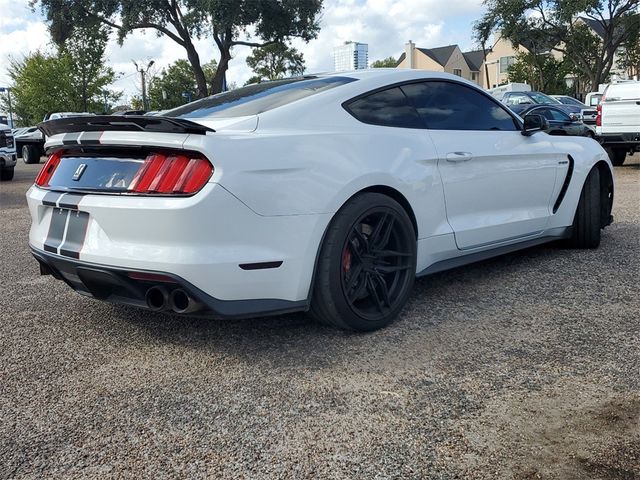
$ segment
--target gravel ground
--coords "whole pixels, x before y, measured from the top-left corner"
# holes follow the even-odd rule
[[[562,479],[640,479],[640,155],[618,169],[614,224],[606,229],[600,250],[575,252],[547,245],[419,280],[403,317],[386,330],[367,335],[349,334],[314,324],[303,315],[241,321],[183,319],[105,304],[79,296],[51,277],[41,277],[27,247],[29,220],[24,194],[40,166],[19,164],[14,182],[0,184],[2,275],[0,350],[0,478],[305,478]]]

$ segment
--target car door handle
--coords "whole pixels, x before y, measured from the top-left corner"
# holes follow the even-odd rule
[[[469,152],[451,152],[446,155],[446,160],[449,162],[465,162],[471,160],[473,157],[471,153]]]

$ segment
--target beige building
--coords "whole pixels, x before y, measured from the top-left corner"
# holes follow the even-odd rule
[[[517,51],[511,46],[510,42],[499,39],[491,50],[487,51],[488,82],[486,78],[484,52],[480,50],[462,52],[458,45],[452,45],[430,49],[416,47],[411,40],[405,45],[405,52],[399,57],[398,68],[413,68],[451,73],[476,83],[484,88],[490,88],[507,80],[507,68],[514,62]],[[520,47],[522,51],[526,51],[525,47]]]
[[[515,61],[518,53],[526,53],[530,51],[523,45],[514,46],[510,41],[497,36],[495,43],[485,53],[481,50],[462,52],[458,45],[451,45],[434,48],[424,48],[418,47],[410,40],[405,46],[405,51],[399,58],[397,67],[429,70],[450,73],[474,82],[486,89],[508,83],[508,69]],[[588,18],[578,17],[575,22],[580,22],[591,28],[595,34],[604,39],[605,33],[602,23]],[[614,78],[626,79],[630,77],[630,72],[618,66],[618,57],[616,53],[611,73]],[[554,56],[557,60],[562,60],[562,53],[551,49],[548,53]]]
[[[498,37],[495,43],[487,52],[486,61],[484,61],[481,73],[481,85],[485,88],[491,88],[508,83],[508,69],[516,60],[517,53],[528,53],[527,49],[521,45],[515,48],[510,41]]]

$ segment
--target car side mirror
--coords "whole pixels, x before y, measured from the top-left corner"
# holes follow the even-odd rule
[[[572,122],[578,122],[582,119],[580,114],[574,113],[570,113],[569,115]]]
[[[547,130],[549,127],[549,123],[547,119],[543,116],[539,114],[529,114],[524,117],[524,122],[523,127],[521,132],[523,136],[528,136],[532,135],[537,132]]]

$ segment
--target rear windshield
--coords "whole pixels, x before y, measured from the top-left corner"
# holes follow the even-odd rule
[[[355,81],[357,79],[346,77],[311,77],[307,76],[276,81],[260,83],[225,92],[202,99],[163,113],[163,116],[179,118],[219,118],[255,115],[287,104],[306,97]]]

